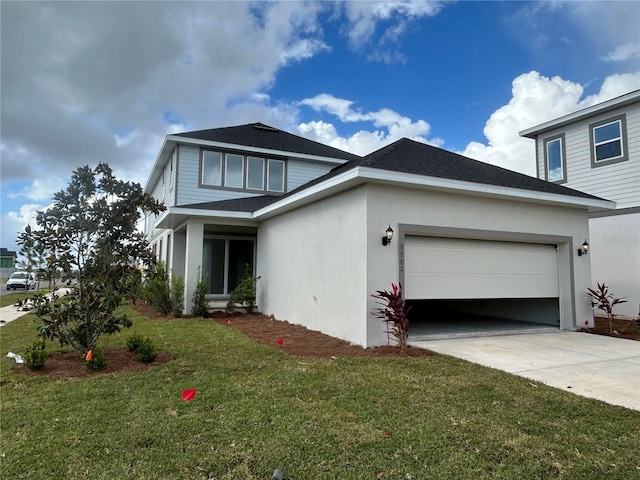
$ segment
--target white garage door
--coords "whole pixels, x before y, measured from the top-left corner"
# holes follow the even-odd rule
[[[548,245],[449,238],[406,236],[404,252],[405,286],[405,299],[471,299],[494,298],[555,298],[559,296],[557,251],[554,245]]]

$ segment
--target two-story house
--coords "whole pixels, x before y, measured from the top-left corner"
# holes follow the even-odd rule
[[[624,95],[522,131],[519,135],[536,140],[537,177],[616,202],[616,210],[593,211],[589,215],[589,236],[591,269],[593,282],[606,283],[617,297],[626,297],[627,302],[616,307],[616,312],[634,318],[638,315],[640,307],[640,89]]]
[[[456,321],[461,314],[484,316],[529,327],[574,329],[591,321],[591,310],[583,295],[591,281],[588,261],[577,253],[588,234],[588,213],[613,207],[612,202],[550,182],[479,162],[444,150],[407,139],[401,139],[363,158],[262,124],[254,124],[167,135],[144,190],[165,202],[167,210],[157,217],[146,217],[146,233],[157,255],[174,274],[184,277],[187,313],[199,275],[206,276],[210,301],[227,299],[248,263],[257,280],[257,303],[260,311],[367,347],[388,343],[386,327],[372,312],[377,306],[371,294],[401,282],[407,299],[415,306],[414,326],[424,321],[427,328],[436,320]]]

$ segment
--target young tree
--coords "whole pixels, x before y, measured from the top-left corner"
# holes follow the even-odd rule
[[[116,179],[107,163],[100,163],[95,169],[85,166],[74,171],[67,188],[53,195],[53,206],[36,214],[37,229],[29,228],[19,236],[19,242],[23,245],[31,240],[47,252],[47,267],[50,272],[60,272],[63,281],[74,280],[67,295],[60,297],[54,295],[52,301],[37,296],[34,311],[41,321],[40,334],[85,353],[92,349],[102,333],[115,333],[131,322],[115,312],[129,293],[130,280],[141,263],[148,264],[154,260],[142,233],[135,230],[141,212],[160,213],[165,207],[145,193],[139,184]]]

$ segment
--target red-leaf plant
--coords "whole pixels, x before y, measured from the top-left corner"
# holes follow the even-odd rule
[[[402,287],[392,283],[392,291],[382,290],[377,291],[372,297],[378,299],[377,303],[382,306],[372,312],[376,317],[381,319],[388,324],[388,331],[396,340],[398,345],[401,349],[406,347],[408,338],[408,314],[410,310],[402,296]]]
[[[597,290],[595,289],[587,288],[587,294],[590,298],[592,306],[597,308],[605,312],[609,321],[610,333],[613,331],[613,321],[616,315],[613,311],[615,305],[628,302],[622,298],[618,298],[609,292],[608,286],[604,282],[601,284],[597,282]]]

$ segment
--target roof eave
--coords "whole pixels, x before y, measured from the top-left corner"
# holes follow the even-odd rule
[[[636,90],[626,94],[604,102],[588,107],[549,121],[518,132],[520,136],[534,139],[540,134],[553,129],[559,128],[586,118],[611,111],[640,101],[640,90]]]
[[[565,195],[484,184],[413,174],[368,167],[357,167],[305,189],[254,212],[254,218],[263,219],[278,215],[292,209],[334,194],[362,183],[373,182],[427,189],[452,191],[470,195],[489,196],[514,199],[522,202],[545,203],[581,208],[591,211],[615,209],[616,203],[608,200]]]
[[[335,165],[339,165],[347,162],[349,160],[338,158],[307,154],[288,151],[249,146],[247,145],[206,140],[182,136],[168,136],[167,138],[178,143],[216,148],[229,149],[254,152],[266,155],[271,155],[291,158],[292,157],[324,163],[329,163]]]
[[[153,227],[162,229],[167,228],[171,229],[182,223],[189,218],[199,218],[209,220],[219,220],[231,222],[240,221],[244,224],[254,225],[257,226],[257,222],[254,222],[254,216],[252,212],[225,211],[223,210],[211,210],[191,208],[174,207],[170,207],[164,211],[156,221]]]

